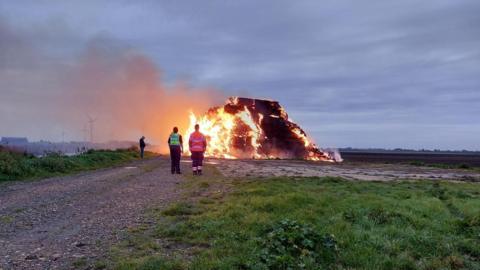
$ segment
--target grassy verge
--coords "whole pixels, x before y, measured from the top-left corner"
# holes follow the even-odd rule
[[[91,150],[82,154],[70,157],[57,154],[50,154],[40,158],[30,155],[9,151],[0,151],[0,181],[6,181],[30,179],[41,178],[53,176],[70,174],[74,173],[117,165],[139,158],[138,152],[133,149],[120,149],[115,151],[107,150]],[[150,152],[148,155],[152,155]]]
[[[144,228],[129,235],[129,252],[123,252],[112,267],[118,269],[480,269],[480,185],[471,183],[417,182],[354,182],[328,178],[286,178],[230,180],[223,179],[224,183],[233,184],[233,190],[226,196],[215,193],[219,188],[219,180],[197,181],[189,187],[200,196],[195,200],[176,203],[168,209],[156,212],[157,223],[151,228]]]

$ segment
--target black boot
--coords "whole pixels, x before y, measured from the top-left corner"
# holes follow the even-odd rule
[[[193,171],[193,175],[197,175],[197,171]]]
[[[202,175],[202,171],[200,169],[198,172],[198,175]]]

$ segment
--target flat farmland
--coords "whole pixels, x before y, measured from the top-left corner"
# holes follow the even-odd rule
[[[388,152],[340,152],[346,163],[355,162],[378,163],[415,163],[434,164],[457,165],[466,165],[472,167],[480,167],[480,153],[457,153],[413,152],[400,153]]]

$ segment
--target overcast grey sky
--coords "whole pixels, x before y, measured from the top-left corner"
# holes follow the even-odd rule
[[[330,1],[120,1],[33,1],[0,1],[0,114],[0,135],[21,135],[36,134],[35,138],[59,139],[48,133],[39,131],[41,126],[16,124],[28,120],[32,111],[17,112],[20,104],[47,95],[54,71],[64,64],[67,68],[92,40],[105,44],[107,52],[130,47],[146,56],[160,69],[166,81],[187,80],[192,86],[217,88],[229,95],[241,95],[279,100],[285,107],[290,116],[304,128],[320,146],[386,147],[460,149],[480,150],[480,1],[474,0]],[[33,82],[24,82],[23,73],[39,78]]]

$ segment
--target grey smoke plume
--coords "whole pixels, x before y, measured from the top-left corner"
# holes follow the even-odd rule
[[[169,85],[162,80],[162,73],[149,58],[137,50],[124,46],[109,38],[94,38],[77,54],[59,59],[45,51],[31,46],[28,38],[11,30],[7,23],[0,21],[0,87],[1,91],[0,110],[0,135],[26,136],[32,139],[45,139],[58,140],[64,130],[69,139],[80,140],[84,138],[82,131],[86,126],[89,115],[97,119],[94,125],[94,141],[125,140],[135,140],[144,134],[150,142],[161,144],[165,141],[173,126],[178,126],[182,131],[188,127],[188,116],[190,111],[201,112],[225,97],[215,89],[194,89],[185,82],[179,81]]]

